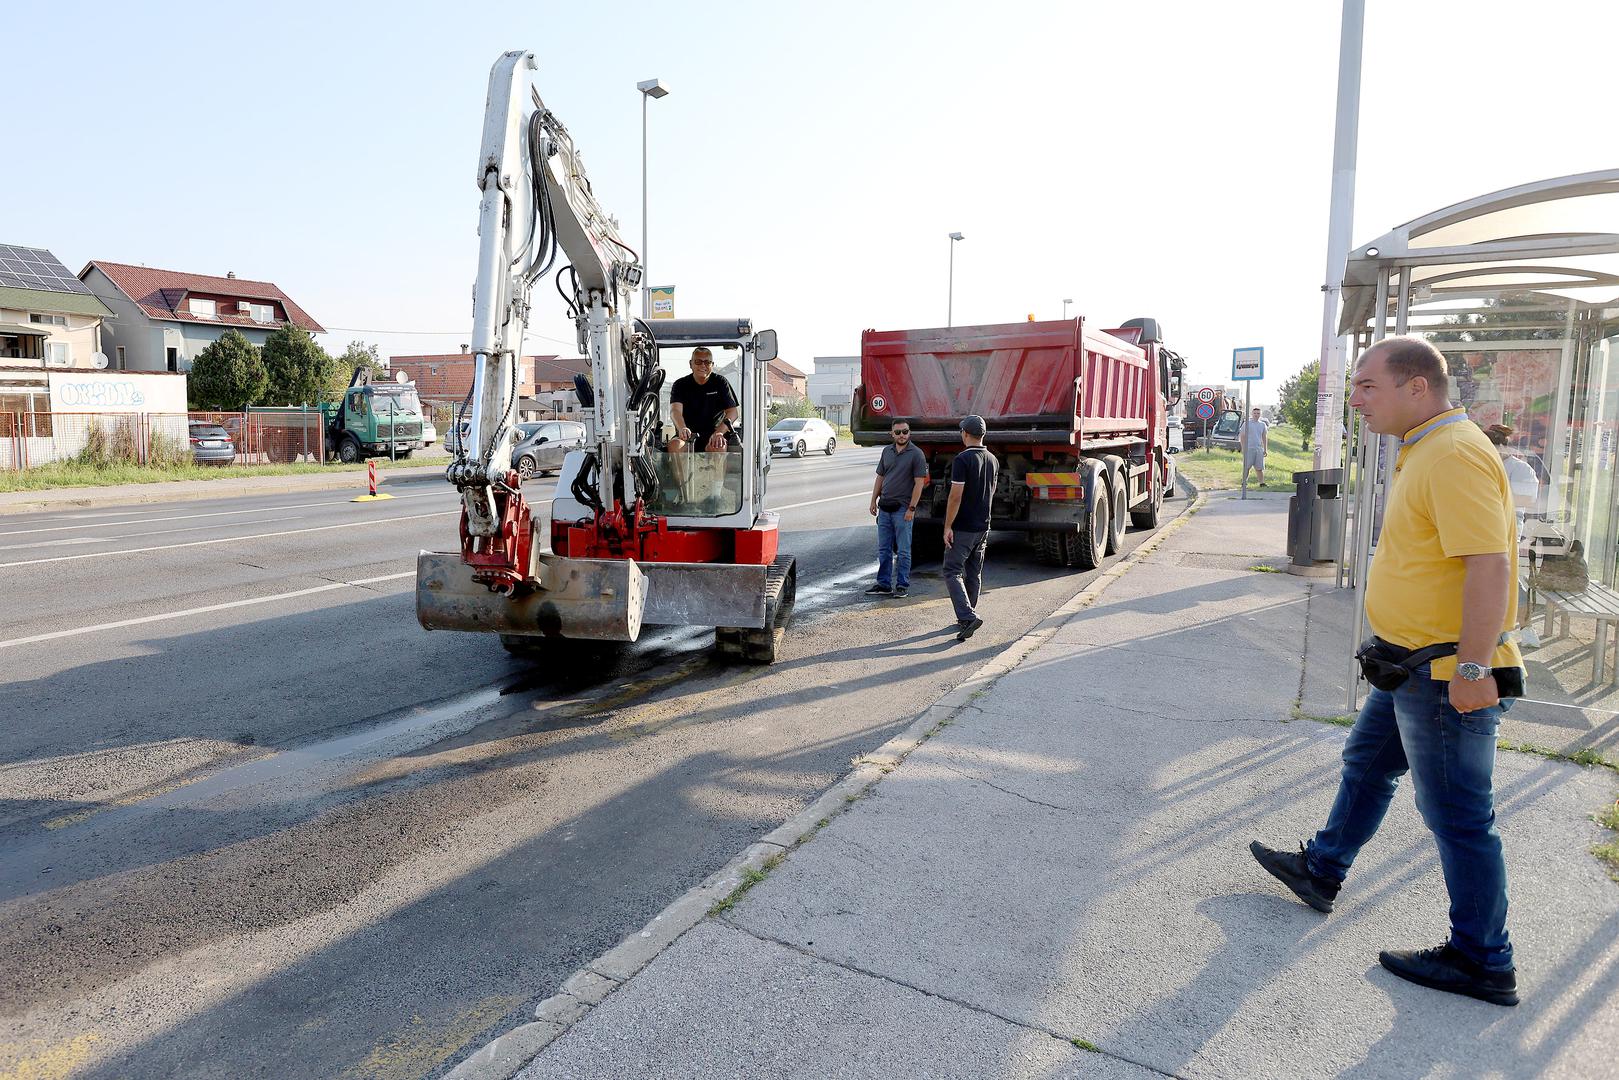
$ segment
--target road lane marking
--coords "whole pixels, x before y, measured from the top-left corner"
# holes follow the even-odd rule
[[[817,505],[832,502],[862,497],[869,493],[863,491],[850,494],[797,503],[776,507],[766,507],[766,510],[781,511]]]
[[[79,530],[97,528],[159,524],[175,521],[273,512],[279,510],[290,510],[326,506],[348,506],[351,500],[345,499],[249,509],[180,515],[171,517],[155,516],[119,521],[109,521],[20,530],[0,531],[0,537],[48,532]],[[455,495],[452,488],[441,491],[395,496],[399,500],[432,497],[436,495]],[[162,513],[155,511],[128,511],[125,515],[141,513]]]
[[[319,586],[181,610],[58,631],[10,640],[0,641],[0,649],[81,635],[100,631],[177,619],[207,613],[262,604],[354,587],[360,587],[415,576],[416,570],[412,570],[350,581],[333,582]]]
[[[427,518],[460,515],[461,509],[412,515],[356,521],[324,526],[227,537],[174,544],[86,553],[4,563],[0,563],[0,569],[35,565],[90,558],[128,555],[241,541],[263,539],[379,524],[418,520]]]

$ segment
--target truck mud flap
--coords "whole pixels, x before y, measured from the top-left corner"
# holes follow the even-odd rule
[[[418,622],[427,630],[453,630],[586,640],[636,641],[642,626],[649,583],[639,564],[629,560],[566,559],[543,554],[536,559],[540,588],[516,597],[501,596],[473,579],[472,572],[457,553],[420,552],[418,559],[416,602]]]

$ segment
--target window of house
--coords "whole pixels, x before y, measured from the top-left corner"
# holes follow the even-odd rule
[[[127,347],[121,346],[116,346],[116,362],[117,370],[126,370],[125,352]]]
[[[30,313],[29,317],[30,323],[40,325],[48,325],[65,327],[69,324],[65,315]]]
[[[178,371],[178,349],[174,347],[166,348],[167,370],[172,373]]]
[[[65,342],[46,342],[46,355],[47,363],[51,366],[59,366],[64,367],[71,366],[72,360],[71,345]]]
[[[274,322],[274,308],[272,304],[247,304],[248,311],[254,321],[262,323]]]
[[[197,298],[193,297],[188,300],[188,308],[191,313],[197,316],[207,318],[217,318],[217,306],[215,300]]]

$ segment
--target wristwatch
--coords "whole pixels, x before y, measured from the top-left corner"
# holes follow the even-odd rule
[[[1487,666],[1468,662],[1461,662],[1456,665],[1455,677],[1467,681],[1481,681],[1489,677],[1493,669]]]

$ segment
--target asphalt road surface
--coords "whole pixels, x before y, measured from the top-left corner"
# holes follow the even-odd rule
[[[421,631],[412,609],[415,552],[453,547],[458,503],[442,480],[392,484],[393,501],[357,504],[334,492],[0,517],[0,957],[0,1077],[416,1077],[436,1075],[527,1014],[564,979],[807,803],[933,700],[1074,594],[1089,576],[1039,566],[1020,536],[992,538],[980,634],[960,644],[937,564],[917,567],[909,599],[869,599],[875,530],[866,509],[876,451],[848,449],[773,465],[769,504],[781,512],[783,548],[799,557],[799,599],[782,660],[770,668],[730,667],[710,658],[711,630],[650,630],[635,646],[594,654],[512,659],[490,636]]]

